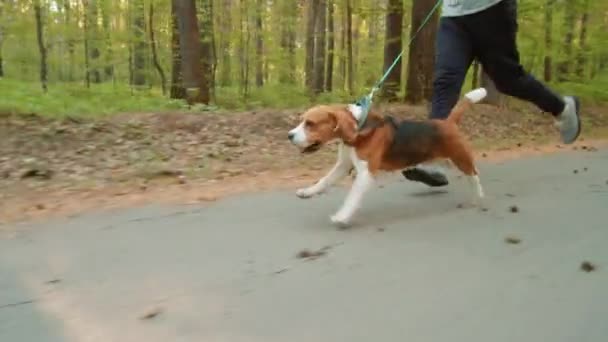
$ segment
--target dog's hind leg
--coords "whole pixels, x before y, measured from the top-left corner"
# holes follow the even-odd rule
[[[474,163],[472,154],[463,146],[461,148],[457,148],[453,149],[450,159],[457,168],[467,176],[475,194],[473,202],[478,205],[480,205],[481,201],[484,197],[484,193],[483,188],[481,184],[478,171]]]
[[[300,189],[296,191],[296,195],[301,198],[308,198],[323,192],[330,186],[347,175],[353,165],[350,156],[350,148],[340,144],[338,151],[337,161],[332,169],[323,177],[310,187]]]

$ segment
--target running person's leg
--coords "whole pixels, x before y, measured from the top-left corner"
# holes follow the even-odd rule
[[[567,144],[574,142],[580,133],[579,107],[578,100],[571,96],[562,97],[554,92],[525,70],[521,64],[516,42],[517,30],[517,0],[504,0],[485,11],[466,17],[464,24],[473,37],[474,48],[485,71],[495,83],[498,90],[503,93],[535,104],[538,108],[553,115],[561,125],[560,130],[562,141]]]
[[[562,141],[567,144],[572,143],[577,139],[580,133],[579,103],[577,98],[572,96],[560,97],[524,70],[519,61],[519,55],[516,44],[517,24],[517,9],[515,0],[503,0],[496,5],[478,13],[456,18],[473,46],[472,55],[478,56],[485,71],[493,80],[499,91],[535,104],[541,109],[552,114],[558,120]],[[448,184],[447,179],[440,169],[419,166],[404,173],[405,177],[410,180],[420,181],[430,186],[442,186]],[[441,117],[444,113],[447,104],[451,103],[451,97],[434,89],[434,99],[443,99],[433,101],[433,108],[431,116]],[[459,90],[462,83],[457,83]],[[439,67],[440,58],[436,61]]]

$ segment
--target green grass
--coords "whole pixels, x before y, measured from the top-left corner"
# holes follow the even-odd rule
[[[138,112],[172,110],[184,110],[188,109],[183,101],[177,101],[164,98],[157,92],[149,90],[133,91],[125,86],[115,86],[111,84],[94,85],[89,90],[82,84],[50,84],[48,94],[42,91],[39,84],[27,83],[5,79],[0,79],[0,112],[19,113],[34,113],[47,116],[73,116],[77,117],[102,116],[122,112]]]
[[[59,83],[49,84],[49,91],[45,94],[38,83],[26,82],[0,78],[0,113],[32,113],[53,117],[71,116],[76,117],[98,117],[127,112],[156,112],[171,111],[200,113],[209,110],[236,111],[263,108],[281,109],[306,107],[314,103],[349,102],[366,93],[368,88],[358,89],[353,97],[344,91],[337,91],[312,98],[302,87],[285,85],[269,85],[261,88],[251,87],[248,95],[245,99],[237,87],[217,88],[215,103],[211,106],[197,106],[189,107],[183,100],[172,100],[163,96],[158,88],[135,90],[123,84],[117,85],[109,83],[91,86],[89,90],[81,83]],[[553,85],[556,90],[565,94],[574,94],[587,101],[598,103],[608,103],[608,73],[589,82],[581,83],[570,82]],[[470,79],[466,80],[464,91],[470,87]]]

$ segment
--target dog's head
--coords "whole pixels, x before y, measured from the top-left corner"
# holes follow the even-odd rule
[[[295,145],[301,149],[303,153],[308,153],[316,151],[325,144],[334,140],[341,140],[348,144],[353,144],[357,136],[357,119],[361,111],[359,107],[352,105],[337,105],[333,106],[325,105],[319,105],[308,110],[301,115],[301,120],[298,126],[288,132],[288,139]]]

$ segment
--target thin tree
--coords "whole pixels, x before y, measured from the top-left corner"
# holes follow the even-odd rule
[[[545,0],[545,18],[544,23],[545,29],[544,34],[545,46],[544,69],[544,80],[549,83],[552,79],[552,71],[553,67],[552,54],[553,44],[552,40],[553,18],[553,9],[555,0]]]
[[[406,90],[406,101],[413,103],[418,103],[424,100],[429,100],[431,96],[435,47],[435,39],[438,23],[438,14],[436,11],[429,21],[413,41],[409,49],[408,68]],[[435,5],[433,1],[419,0],[413,0],[412,15],[410,37],[414,34],[422,24],[424,19]]]
[[[315,22],[316,32],[314,62],[313,91],[314,94],[318,94],[323,92],[325,81],[324,77],[325,75],[325,65],[326,43],[326,21],[327,5],[326,0],[318,0],[316,14],[316,24]]]
[[[87,11],[88,5],[88,0],[82,0],[83,12],[83,20],[84,42],[84,56],[85,78],[85,85],[88,90],[90,87],[90,74],[89,51],[89,26],[88,9]]]
[[[43,31],[43,26],[41,6],[40,0],[35,0],[34,7],[36,27],[37,39],[40,56],[40,80],[42,88],[45,93],[48,91],[47,84],[47,51],[44,40]]]
[[[213,0],[199,0],[200,7],[199,11],[200,15],[199,20],[201,47],[201,53],[203,73],[207,82],[206,86],[209,90],[210,96],[212,92],[213,94],[215,74],[215,57],[214,36],[213,13]]]
[[[261,88],[264,84],[264,46],[263,27],[263,23],[264,5],[263,7],[264,0],[257,0],[256,5],[255,26],[256,54],[256,86]]]
[[[331,92],[333,87],[333,77],[335,46],[335,28],[334,17],[335,13],[334,8],[334,0],[328,0],[327,6],[328,10],[328,26],[327,49],[327,63],[325,81],[325,91]]]
[[[2,49],[4,38],[4,29],[5,31],[4,24],[4,9],[5,5],[6,5],[4,0],[0,0],[0,78],[4,76],[3,60],[2,55]]]
[[[197,21],[195,0],[176,0],[177,4],[177,14],[178,20],[180,47],[180,52],[182,59],[182,73],[186,90],[186,99],[189,104],[199,103],[208,104],[210,99],[210,95],[206,76],[202,71],[202,63],[200,34]]]
[[[318,0],[311,0],[307,2],[307,12],[306,19],[307,17],[306,30],[305,47],[306,51],[305,70],[305,84],[308,89],[312,90],[314,86],[314,69],[315,47],[315,28],[316,22],[315,17],[318,6]]]
[[[220,86],[230,86],[232,83],[232,69],[231,46],[232,42],[231,38],[232,28],[232,15],[231,17],[232,0],[221,0],[222,7],[220,12],[219,31],[219,50],[221,54],[221,62],[219,65],[220,68],[219,81]]]
[[[101,54],[98,45],[99,40],[98,15],[98,6],[96,0],[87,0],[88,5],[85,9],[88,13],[87,18],[89,22],[87,32],[88,33],[89,49],[88,47],[90,66],[89,73],[92,83],[101,83],[101,74],[98,68]]]
[[[67,32],[71,32],[70,28],[72,24],[71,16],[72,14],[72,10],[70,2],[71,1],[65,0],[63,1],[64,11],[64,24],[67,28],[66,33],[68,54],[69,55],[68,60],[68,74],[67,78],[70,82],[74,80],[74,71],[73,73],[75,62],[75,46],[72,34]]]
[[[402,0],[389,0],[386,17],[385,39],[384,52],[384,73],[391,66],[402,50],[402,33],[403,11],[403,4]],[[382,97],[388,101],[393,101],[397,100],[397,95],[401,86],[401,74],[402,64],[400,59],[396,64],[394,68],[388,76],[383,87]]]
[[[571,69],[572,45],[573,47],[574,31],[577,11],[576,0],[569,0],[566,1],[564,26],[565,33],[563,39],[561,60],[558,66],[558,81],[564,81],[568,80]]]
[[[161,80],[161,84],[162,94],[165,95],[166,93],[166,79],[165,74],[159,62],[157,54],[155,34],[154,31],[154,8],[152,0],[149,5],[149,31],[151,47],[152,57],[153,63],[159,74]]]
[[[250,35],[250,23],[247,4],[246,0],[240,0],[240,19],[239,26],[240,26],[239,39],[240,72],[240,91],[244,99],[248,98],[249,92],[249,57]]]
[[[347,41],[346,34],[346,28],[347,24],[346,11],[343,9],[341,18],[340,33],[340,52],[338,60],[339,60],[338,65],[339,71],[338,73],[340,77],[340,81],[342,89],[347,89],[347,73],[346,60],[347,56],[346,39]]]
[[[587,35],[589,16],[589,0],[583,0],[583,10],[581,16],[580,22],[580,26],[579,45],[577,59],[576,75],[580,80],[584,79],[585,68],[587,63],[587,55],[589,50],[587,46]]]
[[[497,88],[493,80],[489,76],[483,69],[483,66],[481,69],[481,86],[487,90],[487,96],[483,99],[482,103],[496,105],[494,106],[499,106],[504,102],[504,98]]]
[[[282,58],[286,62],[279,64],[279,83],[284,84],[295,84],[296,76],[296,38],[296,34],[295,30],[297,21],[298,7],[293,5],[292,1],[288,0],[281,0],[279,10],[279,21],[281,34],[280,41],[281,54]]]
[[[352,7],[351,0],[346,0],[346,37],[347,59],[347,79],[348,77],[347,88],[349,93],[353,95],[354,87],[354,71],[353,48],[353,44],[352,21]]]
[[[133,16],[133,26],[132,26],[134,42],[133,53],[133,85],[138,86],[142,86],[146,84],[146,53],[145,30],[145,15],[144,0],[132,0],[133,4],[132,12]]]
[[[112,1],[104,1],[101,8],[102,10],[102,19],[103,29],[105,37],[105,53],[104,64],[105,62],[104,71],[104,75],[106,79],[112,79],[114,76],[114,65],[113,59],[114,53],[112,43],[111,29],[110,20],[110,10],[112,5]],[[64,0],[65,2],[69,2],[69,0]]]
[[[180,38],[177,13],[177,0],[171,0],[171,52],[172,62],[171,81],[170,98],[175,99],[185,99],[186,95],[183,83],[180,46]]]

